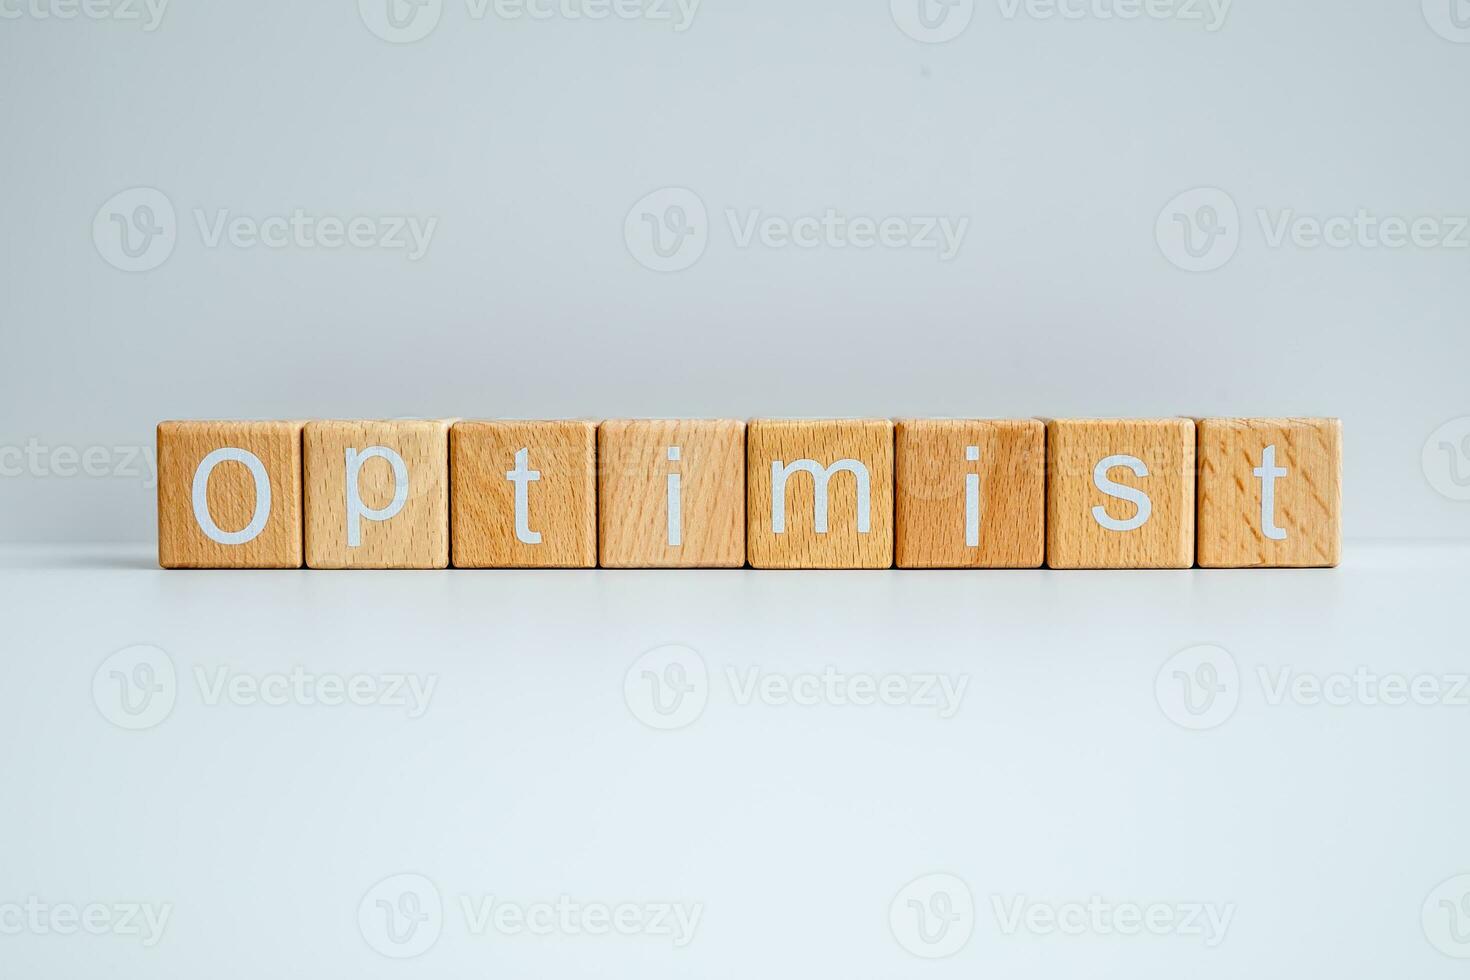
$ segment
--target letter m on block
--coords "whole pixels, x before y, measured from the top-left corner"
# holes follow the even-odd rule
[[[814,515],[813,530],[820,534],[828,533],[829,482],[839,471],[853,474],[856,486],[856,531],[866,535],[870,530],[870,477],[868,469],[861,461],[849,458],[838,460],[825,469],[812,459],[795,460],[789,465],[778,459],[771,463],[772,532],[778,534],[785,533],[786,497],[786,482],[793,474],[803,472],[811,474],[814,482]]]

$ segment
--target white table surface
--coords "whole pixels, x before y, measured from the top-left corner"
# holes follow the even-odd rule
[[[1470,692],[1456,679],[1470,671],[1470,547],[1348,545],[1340,570],[1132,572],[161,572],[147,548],[6,549],[0,555],[1,650],[0,973],[7,977],[689,977],[1458,977],[1470,966],[1469,903],[1470,811]],[[650,676],[678,680],[684,667],[685,699],[670,716],[652,710]],[[1180,676],[1217,680],[1213,708],[1190,715]],[[357,685],[362,704],[319,704],[306,681]],[[405,889],[419,897],[417,929],[389,932],[381,899],[403,914]],[[409,674],[433,691],[416,705],[393,686]],[[128,906],[168,917],[152,931],[125,922]],[[1395,675],[1433,704],[1396,703]],[[96,936],[67,923],[97,903]],[[1313,678],[1325,681],[1339,704],[1310,703]],[[596,933],[604,912],[639,934]],[[685,910],[686,930],[661,920],[662,908]],[[861,704],[869,685],[900,704]],[[781,703],[789,679],[810,703]],[[284,697],[262,704],[249,678]],[[153,701],[134,685],[152,667]],[[921,936],[912,900],[931,915]],[[1152,914],[1158,935],[1129,918]]]

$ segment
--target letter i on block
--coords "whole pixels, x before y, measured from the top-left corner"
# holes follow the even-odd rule
[[[1340,559],[1341,420],[1324,418],[1282,418],[1230,419],[1212,418],[1198,421],[1198,563],[1203,567],[1335,567]]]
[[[896,486],[895,508],[896,564],[901,568],[1037,568],[1044,558],[1045,484],[1045,426],[1040,420],[900,419],[895,426]]]
[[[1052,420],[1047,429],[1047,564],[1054,568],[1187,568],[1193,565],[1195,544],[1195,423],[1188,418],[1142,419]]]
[[[456,423],[451,433],[451,467],[453,514],[453,562],[456,568],[595,568],[597,555],[596,482],[596,422],[567,419],[563,421],[464,421]]]
[[[753,568],[807,568],[811,569],[888,568],[893,564],[893,424],[887,420],[754,420],[747,426],[747,553]]]
[[[447,567],[449,558],[448,444],[449,420],[415,421],[319,421],[306,423],[303,440],[306,512],[305,537],[307,566],[316,569],[371,568],[433,569]]]
[[[159,563],[164,568],[296,568],[302,565],[302,422],[281,421],[165,421],[157,427]]]
[[[745,423],[734,420],[607,420],[598,429],[598,506],[600,565],[615,568],[706,567],[742,567],[745,563]]]

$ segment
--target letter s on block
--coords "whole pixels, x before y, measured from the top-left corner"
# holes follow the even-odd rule
[[[261,460],[251,452],[239,448],[227,447],[212,451],[201,461],[194,474],[191,496],[194,516],[201,530],[210,540],[223,545],[242,545],[254,539],[263,531],[268,521],[271,507],[271,493],[268,475]],[[224,461],[241,462],[251,474],[255,490],[255,505],[251,521],[241,531],[227,532],[218,527],[210,512],[207,493],[209,479],[215,466]]]
[[[1116,532],[1125,532],[1135,530],[1147,522],[1151,515],[1151,499],[1141,490],[1114,482],[1106,475],[1113,467],[1126,466],[1138,477],[1148,477],[1148,470],[1142,460],[1130,455],[1112,455],[1098,461],[1093,472],[1093,481],[1098,490],[1107,495],[1134,503],[1137,509],[1133,517],[1120,521],[1110,517],[1102,505],[1092,507],[1093,517],[1101,527]]]
[[[408,498],[409,482],[406,464],[400,455],[392,449],[381,446],[372,446],[360,452],[351,448],[345,450],[346,470],[346,514],[348,547],[357,547],[361,546],[361,520],[365,519],[376,522],[385,521],[393,517],[402,509]],[[364,462],[372,458],[385,459],[393,469],[395,490],[393,499],[387,507],[379,509],[367,507],[361,498],[359,491],[359,472]]]

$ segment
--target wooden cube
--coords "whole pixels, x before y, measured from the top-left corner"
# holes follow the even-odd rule
[[[1053,420],[1047,424],[1047,564],[1054,568],[1187,568],[1193,565],[1195,521],[1195,424],[1190,418],[1144,419]]]
[[[1045,540],[1045,425],[1037,419],[1010,420],[910,419],[895,424],[896,491],[895,502],[896,564],[902,568],[1037,568],[1043,563]]]
[[[166,568],[295,568],[303,564],[302,423],[286,421],[165,421],[157,426],[159,564]]]
[[[887,420],[755,420],[747,426],[747,552],[749,563],[756,568],[888,568],[893,564],[893,424]]]
[[[452,428],[451,475],[453,514],[453,563],[460,568],[595,568],[597,557],[596,487],[596,422],[566,420],[562,421],[462,421]]]
[[[1213,419],[1198,421],[1198,563],[1205,567],[1318,567],[1338,565],[1340,557],[1341,420],[1320,418]]]
[[[598,506],[600,565],[617,568],[703,567],[742,567],[745,563],[745,423],[733,420],[608,420],[598,428]]]
[[[315,569],[368,568],[446,568],[449,560],[448,420],[394,421],[317,421],[306,423],[303,440],[306,512],[306,564]]]

